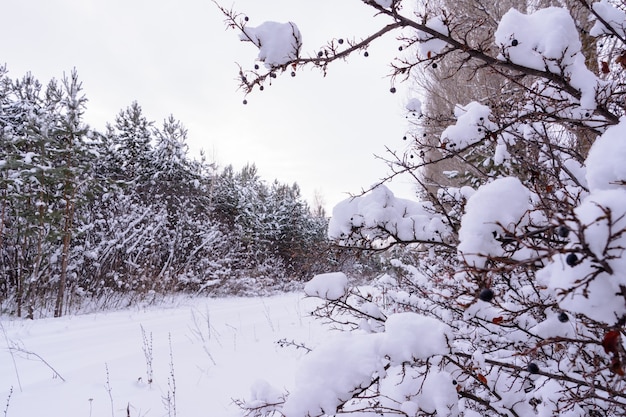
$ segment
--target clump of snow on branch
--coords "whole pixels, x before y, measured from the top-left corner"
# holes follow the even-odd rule
[[[417,34],[419,53],[421,57],[430,59],[433,56],[438,54],[447,46],[447,42],[436,37],[426,32],[417,30]],[[449,30],[444,20],[441,16],[437,16],[430,19],[426,22],[425,26],[445,36],[449,36]]]
[[[304,287],[304,291],[307,296],[320,298],[325,300],[332,301],[338,300],[346,295],[348,288],[348,280],[346,275],[340,272],[320,274],[313,277]]]
[[[250,389],[251,390],[250,399],[246,403],[246,407],[251,409],[261,407],[265,407],[270,404],[281,404],[284,400],[284,394],[276,388],[271,385],[265,380],[259,379],[253,383]]]
[[[626,137],[626,120],[622,119],[620,123],[607,129],[605,133],[595,141],[589,152],[586,162],[587,170],[587,179],[590,189],[599,190],[622,188],[626,183],[626,142],[623,137]]]
[[[415,115],[419,115],[418,116],[422,114],[422,105],[421,101],[417,98],[411,98],[407,103],[405,107],[409,112],[415,113]]]
[[[624,26],[626,23],[626,13],[613,5],[607,0],[602,0],[592,4],[592,10],[614,30],[619,36],[626,37],[626,32]],[[590,36],[612,35],[612,31],[608,29],[604,23],[597,19],[596,18],[594,26],[590,30]]]
[[[484,139],[489,132],[497,129],[496,125],[488,119],[492,111],[488,107],[477,102],[471,102],[464,106],[457,105],[454,110],[457,120],[456,124],[447,127],[441,134],[441,143],[446,149],[455,150],[463,149]]]
[[[479,188],[469,199],[465,207],[466,211],[462,218],[459,233],[459,241],[458,250],[467,263],[480,268],[484,267],[488,256],[501,256],[503,252],[502,244],[498,239],[506,234],[514,235],[517,228],[521,226],[524,218],[531,208],[529,190],[515,177],[499,178]]]
[[[441,355],[449,352],[448,340],[452,340],[452,334],[449,326],[436,319],[409,312],[392,314],[385,323],[385,339],[382,344],[382,350],[391,360],[394,365],[418,360],[425,360],[434,355]]]
[[[259,48],[258,60],[264,63],[267,68],[270,69],[281,66],[298,57],[302,44],[302,36],[297,26],[292,22],[283,23],[268,21],[256,27],[243,26],[243,32],[240,36],[241,41],[250,41]]]
[[[582,46],[575,23],[567,9],[555,7],[548,7],[527,15],[520,12],[515,9],[511,9],[503,16],[495,33],[495,40],[501,51],[499,58],[520,65],[540,71],[546,71],[563,76],[570,80],[571,86],[581,92],[580,107],[586,110],[592,110],[596,108],[596,93],[603,83],[585,66],[585,58],[581,51]]]
[[[377,379],[386,377],[391,366],[400,366],[404,363],[425,360],[437,355],[444,355],[450,352],[449,343],[453,336],[451,328],[438,320],[413,313],[399,313],[389,317],[385,325],[385,333],[347,333],[336,336],[311,352],[304,358],[296,376],[295,387],[287,399],[281,411],[284,416],[311,416],[334,415],[338,407],[369,386]],[[416,406],[428,412],[440,409],[444,404],[448,406],[449,401],[438,394],[417,402]],[[424,391],[434,394],[443,391],[439,385],[442,381],[433,374],[424,386]],[[447,384],[453,387],[450,379]]]
[[[344,245],[359,245],[368,244],[372,246],[385,247],[396,241],[410,242],[419,241],[441,241],[448,232],[448,228],[443,222],[440,215],[435,215],[430,202],[416,202],[396,197],[386,186],[380,185],[367,194],[357,197],[347,199],[335,206],[329,225],[328,234],[330,238]]]
[[[362,334],[358,335],[347,333],[338,336],[315,349],[304,358],[296,374],[295,387],[287,399],[282,410],[284,416],[306,416],[335,415],[338,406],[348,400],[361,388],[369,385],[373,375],[385,375],[385,359],[380,355],[378,346],[381,340],[382,334]]]

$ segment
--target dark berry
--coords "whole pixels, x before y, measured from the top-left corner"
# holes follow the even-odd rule
[[[243,102],[244,105],[247,105],[248,104],[247,100],[244,99]]]
[[[390,90],[391,93],[396,93],[396,91],[397,91],[395,87],[391,87]]]
[[[576,265],[576,264],[578,261],[578,257],[575,253],[571,253],[567,255],[566,260],[567,265],[572,266]]]
[[[519,42],[518,41],[517,39],[513,39],[511,43],[511,45],[515,47],[516,46],[517,46]]]
[[[262,86],[259,86],[259,90],[262,91],[264,90],[264,86],[260,85]]]
[[[432,66],[433,69],[436,69],[438,67],[437,63],[433,63]]]
[[[291,74],[292,77],[295,77],[296,76],[296,72],[294,71],[292,71]]]
[[[556,231],[558,236],[562,238],[566,238],[569,234],[570,230],[567,226],[562,225],[558,227]]]
[[[402,51],[403,49],[402,45],[401,47],[400,45],[398,48],[398,51]]]
[[[364,57],[368,57],[369,55],[369,54],[366,50],[364,53]]]
[[[569,316],[564,312],[560,312],[558,316],[558,320],[563,323],[565,323],[569,321]]]
[[[590,117],[590,113],[588,112],[586,112],[585,115],[585,117]]]
[[[249,17],[247,16],[245,16],[244,19],[247,23],[249,21]]]
[[[255,64],[254,67],[255,70],[258,70],[259,69],[259,65],[257,64]]]
[[[527,371],[532,374],[536,374],[539,373],[539,368],[537,364],[532,362],[527,365]]]
[[[479,299],[486,302],[490,302],[494,297],[494,291],[489,288],[485,288],[481,290],[479,294]]]
[[[405,136],[404,135],[403,140],[407,140],[407,136]]]
[[[270,73],[270,77],[272,78],[276,78],[276,74],[274,73]]]
[[[318,57],[322,57],[324,55],[323,51],[319,51],[317,55]]]
[[[342,39],[338,39],[338,41],[336,41],[340,44],[343,44],[344,42],[344,40]]]

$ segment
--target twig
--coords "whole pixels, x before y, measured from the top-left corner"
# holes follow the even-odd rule
[[[7,347],[11,357],[19,388],[21,393],[23,391],[22,387],[19,373],[14,355],[13,351],[10,345],[10,341],[9,340],[5,329],[1,321],[0,322],[0,329],[1,329],[6,342]]]

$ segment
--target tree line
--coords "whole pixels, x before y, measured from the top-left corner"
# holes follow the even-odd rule
[[[231,166],[220,168],[202,156],[196,159],[188,156],[187,129],[171,115],[159,126],[148,120],[137,102],[120,111],[104,133],[91,129],[84,119],[86,100],[76,71],[44,86],[31,74],[12,80],[5,66],[0,72],[0,307],[4,313],[30,317],[53,313],[58,317],[75,305],[90,299],[113,299],[123,293],[139,297],[178,291],[221,293],[259,293],[263,287],[282,288],[340,259],[326,241],[327,220],[322,208],[313,210],[302,197],[297,184],[268,183],[260,178],[254,164],[237,171]]]

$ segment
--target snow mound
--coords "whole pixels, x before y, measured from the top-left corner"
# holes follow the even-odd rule
[[[249,41],[256,45],[259,49],[258,60],[264,63],[267,68],[270,69],[281,66],[298,57],[302,44],[302,36],[297,26],[292,22],[283,23],[268,21],[256,27],[251,27],[245,26],[239,38],[243,41]]]

